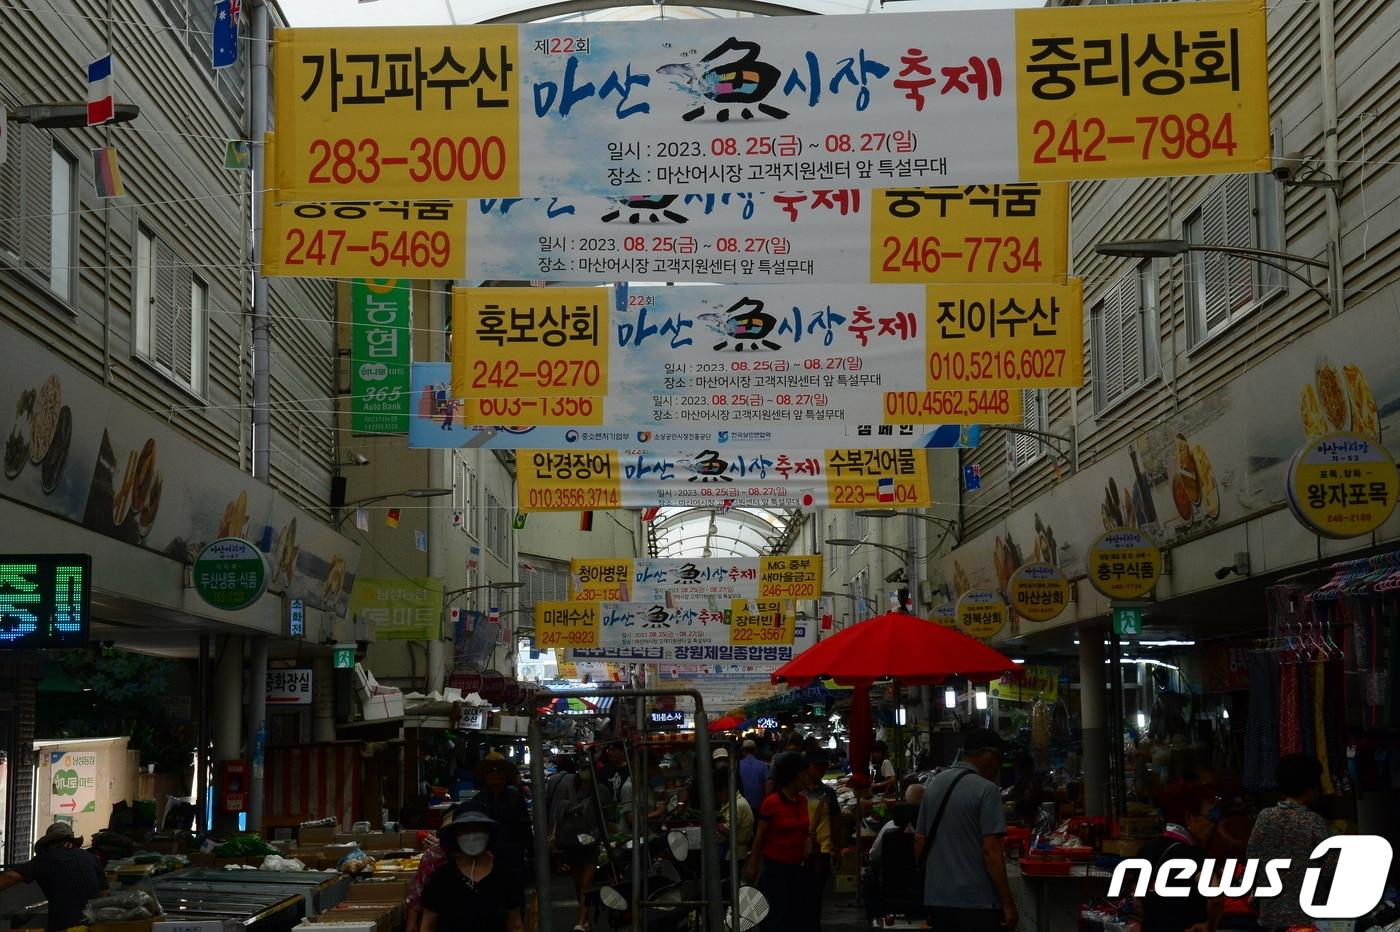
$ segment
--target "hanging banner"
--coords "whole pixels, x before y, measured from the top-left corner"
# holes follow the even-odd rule
[[[1000,679],[988,683],[988,697],[1004,701],[1030,703],[1039,698],[1049,705],[1055,703],[1059,695],[1060,668],[1053,666],[1027,664],[1018,666],[1016,670],[1003,674]]]
[[[407,433],[410,404],[410,363],[412,337],[411,314],[411,288],[395,279],[366,279],[351,282],[351,317],[350,400],[352,432],[356,434],[377,433]]]
[[[570,562],[570,601],[664,601],[668,599],[818,599],[821,593],[822,559],[821,555],[782,555],[751,558],[708,558],[686,559],[648,558],[576,559]]]
[[[641,662],[665,664],[717,664],[762,665],[771,670],[788,661],[815,643],[815,628],[809,621],[800,620],[795,624],[793,642],[789,644],[751,645],[729,643],[726,639],[727,625],[712,631],[701,631],[699,636],[680,639],[683,643],[658,643],[667,639],[675,641],[678,637],[664,634],[655,639],[627,639],[621,634],[609,635],[604,625],[603,646],[596,648],[574,648],[566,652],[566,660],[581,662]],[[624,620],[629,617],[636,618],[631,609],[638,609],[644,616],[656,606],[635,604],[627,607],[615,617]],[[705,611],[711,619],[715,613],[707,605],[702,609],[694,602],[680,605],[681,613]],[[631,642],[612,646],[607,642],[610,636]],[[603,603],[605,619],[608,605],[615,603]]]
[[[372,578],[358,577],[352,590],[348,617],[373,624],[377,640],[434,640],[442,637],[443,583],[441,579]]]
[[[612,451],[522,450],[517,459],[518,511],[569,511],[666,506],[715,508],[722,513],[734,507],[781,508],[857,508],[878,506],[927,507],[932,504],[927,453],[914,450],[840,449],[827,451],[755,454],[706,450],[676,456]]]
[[[680,424],[666,408],[636,408],[636,395],[625,399],[630,421],[612,426],[600,425],[604,399],[599,396],[558,397],[546,399],[460,399],[452,395],[450,363],[413,363],[410,379],[414,400],[409,421],[409,447],[416,449],[562,449],[650,451],[671,454],[689,449],[721,446],[743,451],[764,451],[777,446],[807,447],[819,429],[803,420],[766,420],[756,411],[739,410],[716,415],[714,420],[688,420]],[[838,438],[844,446],[867,448],[974,448],[980,438],[980,426],[945,423],[934,426],[914,422],[886,423],[878,419],[839,427],[827,422],[815,438],[824,444]],[[944,393],[912,392],[897,402],[908,410],[922,410],[925,396]],[[982,391],[983,397],[999,392],[1007,396],[1008,409],[1020,419],[1020,392],[991,389]],[[515,418],[526,416],[550,426],[520,426]],[[866,408],[883,403],[879,398],[856,395]],[[566,427],[571,411],[575,422],[595,421],[594,426]],[[954,392],[965,402],[970,392]],[[491,426],[469,426],[468,419]]]
[[[1287,498],[1290,509],[1300,522],[1315,533],[1337,539],[1361,536],[1373,533],[1387,520],[1395,509],[1400,482],[1395,462],[1386,448],[1374,439],[1357,434],[1344,432],[1330,434],[1308,442],[1291,460],[1287,475]]]
[[[772,194],[747,192],[653,196],[518,198],[318,201],[277,204],[270,188],[264,197],[262,269],[267,276],[335,277],[392,275],[425,279],[673,282],[699,281],[816,283],[855,282],[917,283],[1062,280],[1067,273],[1068,184],[1051,182],[977,186],[892,188],[874,191],[846,188]]]
[[[286,201],[360,198],[485,197],[567,193],[638,194],[996,182],[1266,170],[1269,164],[1266,34],[1263,0],[1224,0],[1216,3],[691,21],[278,30],[274,37],[275,121],[283,138],[271,176]]]
[[[909,286],[730,286],[629,289],[619,310],[611,288],[482,288],[453,290],[452,391],[454,398],[483,399],[488,424],[510,419],[527,425],[535,411],[510,408],[510,400],[603,395],[607,423],[634,423],[639,407],[653,419],[675,423],[725,421],[740,426],[810,422],[810,436],[829,436],[830,428],[885,420],[883,392],[974,389],[944,417],[945,423],[999,423],[1009,414],[1010,388],[1076,387],[1083,383],[1082,282],[1075,278],[1066,284]]]
[[[716,646],[733,645],[756,646],[791,645],[795,635],[795,617],[791,607],[763,600],[739,600],[720,609],[703,602],[678,603],[673,605],[644,602],[621,603],[537,602],[535,608],[537,640],[542,629],[553,643],[536,642],[538,647],[566,647],[614,649],[644,649],[652,647]],[[737,630],[734,624],[735,608],[745,611]],[[568,644],[569,639],[594,640],[593,644]]]

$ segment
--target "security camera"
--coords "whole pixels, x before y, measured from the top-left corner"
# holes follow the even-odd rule
[[[1284,184],[1290,184],[1297,180],[1308,163],[1301,153],[1294,151],[1273,160],[1272,173],[1277,181]]]

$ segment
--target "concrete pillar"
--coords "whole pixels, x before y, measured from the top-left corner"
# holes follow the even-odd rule
[[[448,509],[431,506],[426,522],[428,535],[427,576],[443,581],[443,589],[447,588],[446,571],[446,555],[451,527]],[[440,630],[436,639],[430,640],[427,645],[427,668],[425,690],[429,694],[441,692],[445,686],[446,664],[443,636],[445,632]],[[450,451],[431,451],[429,459],[429,485],[435,489],[454,486],[456,475],[450,475],[447,467],[453,455]],[[445,628],[447,618],[443,617],[439,622]],[[477,502],[470,502],[471,507],[476,507]]]
[[[312,743],[322,743],[336,740],[335,719],[335,673],[331,658],[320,656],[313,659],[313,695],[311,737]]]
[[[230,636],[222,641],[222,649],[217,658],[210,699],[212,726],[214,789],[215,800],[213,825],[215,834],[228,835],[237,830],[237,818],[219,812],[219,763],[226,760],[242,759],[243,683],[244,638],[237,636]]]
[[[266,740],[266,688],[268,661],[267,639],[259,637],[252,641],[249,669],[248,733],[251,764],[251,774],[248,805],[248,827],[250,831],[261,831],[264,812],[264,780]]]
[[[1107,732],[1107,698],[1105,682],[1105,656],[1102,631],[1096,626],[1085,625],[1079,628],[1080,699],[1083,753],[1081,763],[1084,780],[1085,811],[1088,816],[1108,816],[1107,783],[1109,774]]]

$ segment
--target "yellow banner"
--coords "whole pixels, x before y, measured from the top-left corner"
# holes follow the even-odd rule
[[[1014,387],[1018,389],[1053,387],[1079,387],[1083,382],[1083,315],[1082,280],[1075,278],[1065,284],[965,285],[927,289],[926,373],[929,389]]]
[[[890,392],[884,392],[884,424],[1020,424],[1023,419],[1023,399],[1020,389],[998,388],[940,389],[935,390]]]
[[[738,599],[731,601],[730,644],[735,645],[785,645],[794,643],[795,631],[795,608],[790,600],[772,599],[748,600]]]
[[[537,605],[535,611],[535,630],[534,641],[537,649],[552,648],[598,648],[601,637],[601,611],[598,602],[550,602]]]
[[[470,427],[492,427],[503,424],[514,426],[597,426],[605,423],[604,396],[581,395],[540,398],[505,397],[461,399],[462,403],[457,413],[458,423]]]
[[[870,282],[890,283],[1020,281],[1063,281],[1068,267],[1069,185],[1065,183],[883,189],[874,193],[870,233]]]
[[[626,602],[631,600],[629,586],[633,572],[633,560],[625,558],[613,559],[575,559],[570,561],[569,599],[579,601],[605,601]]]
[[[383,191],[411,191],[414,198],[512,196],[519,189],[519,68],[516,27],[511,24],[445,28],[431,27],[277,30],[274,37],[275,121],[281,139],[272,181],[282,200],[342,200],[369,197],[376,187]]]
[[[520,511],[571,511],[622,508],[620,456],[616,451],[577,451],[521,450],[516,461],[518,497],[518,506]]]
[[[269,276],[399,278],[458,278],[466,268],[467,232],[467,203],[462,200],[436,199],[406,200],[351,200],[278,204],[270,187],[263,195],[263,226],[260,259],[262,274]],[[274,134],[266,134],[265,157],[268,165],[275,165],[276,149]]]
[[[856,508],[880,506],[927,507],[933,505],[926,451],[883,449],[845,449],[825,451],[826,473],[829,499],[826,507],[841,508]]]
[[[1267,41],[1264,0],[1220,0],[1209,3],[1028,9],[1016,10],[1016,73],[1020,174],[1022,179],[1065,179],[1267,171],[1270,166]]]
[[[1059,669],[1053,666],[1033,665],[1021,665],[1016,671],[1006,674],[999,680],[991,681],[988,685],[988,697],[1006,701],[1030,703],[1038,697],[1047,703],[1054,703],[1058,697],[1059,689]]]
[[[764,556],[759,558],[759,594],[762,599],[820,599],[822,588],[822,557],[818,555],[798,556]]]
[[[457,398],[484,399],[512,396],[543,397],[606,395],[608,383],[609,290],[605,288],[454,289],[453,293],[452,388]]]

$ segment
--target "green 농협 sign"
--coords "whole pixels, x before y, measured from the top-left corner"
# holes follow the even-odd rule
[[[351,282],[351,425],[353,433],[407,433],[410,408],[411,326],[411,289],[395,279],[367,279]]]
[[[252,605],[266,591],[267,575],[263,556],[250,542],[237,538],[222,538],[207,545],[196,560],[192,570],[194,588],[201,598],[213,607],[225,610],[238,610]]]

